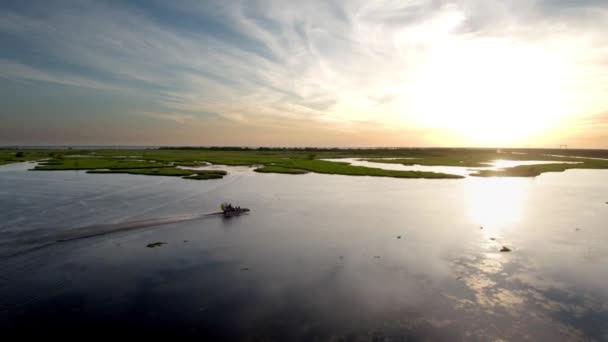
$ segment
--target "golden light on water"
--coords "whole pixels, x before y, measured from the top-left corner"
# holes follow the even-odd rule
[[[491,179],[469,178],[465,187],[466,197],[471,218],[475,222],[484,228],[483,233],[490,237],[498,237],[506,231],[510,229],[521,220],[526,200],[525,184],[521,179],[505,178],[493,178]]]

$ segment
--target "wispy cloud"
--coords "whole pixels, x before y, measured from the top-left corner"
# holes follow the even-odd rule
[[[166,113],[144,112],[132,112],[132,114],[155,119],[167,121],[171,121],[180,124],[185,124],[190,121],[194,120],[195,116],[187,114],[179,113]]]
[[[526,99],[524,92],[534,91],[532,86],[514,89],[516,83],[544,86],[535,79],[560,69],[555,81],[584,90],[563,101],[563,116],[608,109],[607,89],[596,85],[608,83],[608,73],[602,60],[608,60],[608,37],[603,33],[608,16],[608,3],[601,1],[528,1],[492,2],[484,0],[440,1],[259,1],[179,1],[113,2],[79,0],[54,2],[52,6],[42,1],[0,7],[0,40],[6,48],[0,54],[0,76],[13,81],[44,82],[78,87],[137,92],[153,97],[155,102],[143,110],[134,104],[130,114],[181,123],[204,122],[210,114],[243,125],[266,125],[277,127],[305,122],[339,130],[349,126],[364,130],[372,127],[426,129],[440,122],[454,124],[454,114],[471,121],[470,111],[505,114],[503,103]],[[508,78],[509,86],[492,86],[493,95],[476,107],[465,106],[450,93],[466,98],[468,93],[487,89],[493,72],[497,78]],[[554,109],[540,103],[532,110],[550,112]],[[503,70],[527,72],[518,78]],[[459,108],[462,113],[445,113],[450,108]],[[538,67],[546,74],[529,74]],[[506,57],[503,51],[517,51]]]
[[[11,61],[3,60],[0,59],[0,77],[9,80],[14,80],[31,81],[52,83],[71,86],[101,89],[111,89],[116,90],[120,88],[108,83],[100,82],[99,81],[68,72],[55,72]]]

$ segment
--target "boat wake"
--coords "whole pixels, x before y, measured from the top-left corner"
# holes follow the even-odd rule
[[[34,233],[30,232],[20,232],[4,236],[0,244],[0,257],[9,257],[24,253],[58,243],[104,235],[112,233],[121,232],[158,226],[200,219],[212,216],[218,216],[223,215],[223,212],[215,212],[211,213],[183,215],[155,218],[130,221],[112,224],[105,224],[86,226],[64,230]]]

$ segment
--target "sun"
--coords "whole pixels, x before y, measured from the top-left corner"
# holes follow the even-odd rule
[[[427,62],[415,72],[409,89],[411,108],[419,125],[444,130],[455,139],[471,146],[510,146],[529,143],[556,125],[572,111],[574,102],[568,81],[573,67],[559,57],[535,47],[501,39],[472,40],[457,40],[438,48],[430,53]]]

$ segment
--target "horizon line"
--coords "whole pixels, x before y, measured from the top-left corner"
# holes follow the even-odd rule
[[[198,148],[202,149],[223,148],[260,149],[260,148],[275,149],[368,149],[494,149],[498,150],[503,149],[536,150],[540,149],[545,150],[608,150],[608,148],[596,148],[556,147],[503,147],[455,146],[451,147],[441,146],[352,146],[348,147],[332,146],[290,146],[286,145],[282,146],[246,145],[75,145],[63,144],[35,145],[0,145],[0,149],[17,149],[21,148],[25,149],[46,148],[44,149],[59,148],[86,148],[90,149],[97,148],[117,149],[138,148],[148,148],[152,149],[171,148],[175,149],[184,148]]]

